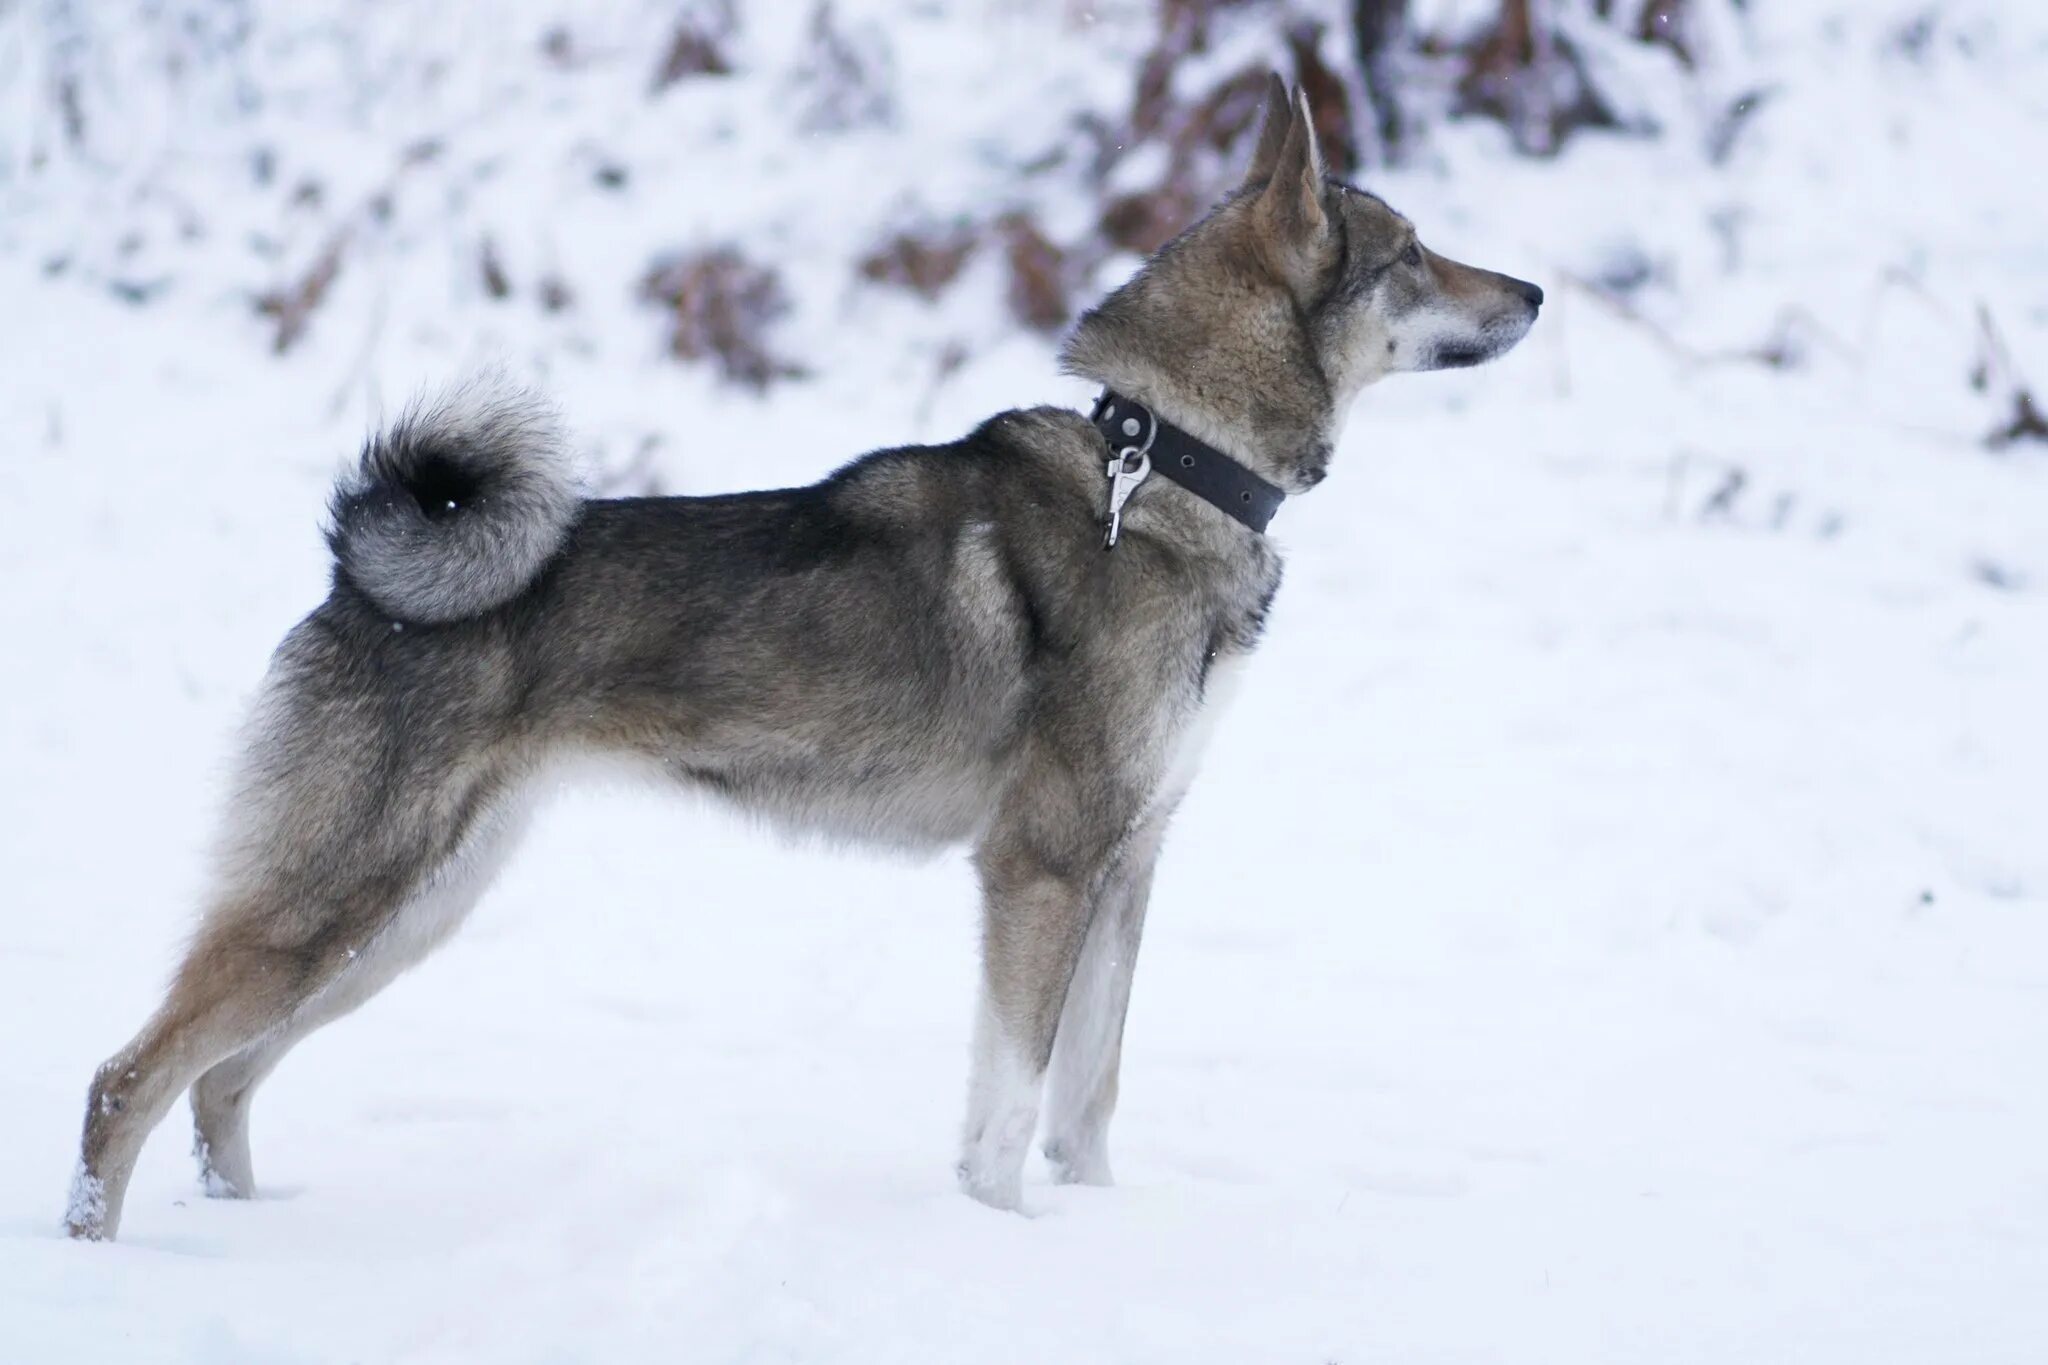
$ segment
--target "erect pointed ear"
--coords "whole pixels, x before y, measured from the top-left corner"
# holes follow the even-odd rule
[[[1298,88],[1291,103],[1292,116],[1269,182],[1255,207],[1254,218],[1267,258],[1281,277],[1299,290],[1307,288],[1319,273],[1334,239],[1323,202],[1325,168],[1305,95]]]
[[[1292,103],[1295,113],[1294,123],[1303,134],[1303,173],[1313,176],[1318,200],[1326,167],[1316,131],[1314,115],[1304,88],[1296,84],[1293,93]]]
[[[1247,187],[1269,179],[1277,167],[1283,146],[1295,113],[1285,85],[1277,73],[1269,73],[1266,93],[1262,128],[1252,160],[1242,184]]]

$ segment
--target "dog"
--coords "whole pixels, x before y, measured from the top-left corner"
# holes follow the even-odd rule
[[[411,409],[370,442],[331,505],[332,592],[279,646],[260,694],[226,821],[216,886],[163,1005],[92,1080],[66,1225],[75,1238],[113,1238],[142,1141],[189,1086],[204,1188],[220,1197],[254,1194],[248,1123],[252,1093],[297,1042],[364,1002],[455,931],[517,835],[536,773],[564,755],[618,756],[802,831],[913,849],[970,843],[984,898],[982,975],[958,1178],[965,1193],[997,1209],[1018,1209],[1022,1167],[1044,1107],[1045,1154],[1058,1181],[1106,1185],[1123,1024],[1156,856],[1237,669],[1257,644],[1283,568],[1263,529],[1275,506],[1323,479],[1343,414],[1357,392],[1388,374],[1476,364],[1507,351],[1530,329],[1543,298],[1536,285],[1437,256],[1386,203],[1327,174],[1306,100],[1273,78],[1253,163],[1239,188],[1077,322],[1061,353],[1064,370],[1104,386],[1092,415],[1048,408],[1003,412],[953,444],[872,452],[810,487],[709,497],[586,501],[578,497],[551,414],[532,398],[473,386]]]

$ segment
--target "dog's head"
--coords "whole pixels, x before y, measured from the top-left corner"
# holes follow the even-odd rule
[[[1062,355],[1067,368],[1153,404],[1167,417],[1296,491],[1321,480],[1342,414],[1359,391],[1388,374],[1476,365],[1506,352],[1531,328],[1544,295],[1537,285],[1441,257],[1421,244],[1411,223],[1378,198],[1327,175],[1305,97],[1290,96],[1276,76],[1270,83],[1265,124],[1248,174],[1237,192],[1149,260],[1141,272],[1080,320]]]

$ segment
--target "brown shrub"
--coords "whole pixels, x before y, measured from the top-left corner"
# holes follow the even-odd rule
[[[803,94],[798,126],[809,132],[835,132],[890,123],[895,118],[892,65],[888,44],[880,29],[871,25],[848,27],[836,19],[829,0],[819,0],[813,11],[797,73],[797,82]]]
[[[1107,240],[1119,248],[1143,255],[1156,251],[1191,222],[1202,206],[1194,200],[1186,185],[1170,180],[1157,188],[1114,196],[1104,207],[1100,220],[1100,229]]]
[[[1305,20],[1290,27],[1286,35],[1296,77],[1313,110],[1315,130],[1327,164],[1340,175],[1351,175],[1360,164],[1358,141],[1352,126],[1351,100],[1344,80],[1326,63],[1320,50],[1324,24]]]
[[[1687,0],[1646,0],[1639,16],[1634,35],[1638,41],[1663,46],[1675,54],[1682,67],[1691,71],[1696,65],[1689,23],[1690,16]]]
[[[256,312],[274,322],[273,353],[284,354],[300,339],[339,273],[348,238],[346,232],[337,233],[298,279],[263,292],[255,300]]]
[[[857,267],[862,277],[870,281],[905,288],[929,301],[935,299],[958,275],[976,246],[975,234],[962,224],[949,227],[915,228],[898,231],[861,258]]]
[[[1502,0],[1499,20],[1460,50],[1465,68],[1457,83],[1453,114],[1494,117],[1506,127],[1518,151],[1528,156],[1554,156],[1576,130],[1618,127],[1618,120],[1599,94],[1575,46],[1548,24],[1538,24],[1532,16],[1529,0]]]
[[[558,313],[566,310],[574,304],[574,292],[559,275],[549,274],[541,280],[538,287],[538,296],[544,311],[551,313]]]
[[[1029,214],[1019,211],[1006,215],[995,224],[1005,244],[1008,272],[1007,303],[1019,322],[1038,331],[1056,331],[1071,318],[1067,254],[1049,240]]]
[[[655,96],[685,78],[702,75],[719,76],[731,74],[733,69],[723,49],[735,32],[736,22],[730,0],[720,1],[688,11],[679,18],[653,78],[649,93]]]
[[[749,262],[735,247],[722,247],[698,252],[668,256],[654,262],[640,284],[640,298],[665,308],[670,318],[669,351],[681,360],[714,360],[723,378],[760,391],[778,379],[801,377],[801,367],[775,356],[768,346],[767,332],[789,309],[788,298],[774,269]]]
[[[492,238],[486,236],[481,243],[479,251],[479,267],[482,283],[488,296],[496,300],[503,300],[511,294],[511,284]]]

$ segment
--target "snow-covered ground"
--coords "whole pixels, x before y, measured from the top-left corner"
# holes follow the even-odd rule
[[[1099,54],[1144,26],[1065,5],[847,6],[891,44],[896,127],[807,137],[781,77],[686,83],[649,102],[651,6],[575,7],[591,58],[569,71],[536,58],[549,6],[381,14],[344,44],[320,26],[245,60],[330,93],[239,110],[129,106],[131,147],[107,164],[0,180],[0,1362],[755,1361],[2041,1362],[2048,1339],[2048,447],[1980,448],[2003,409],[1968,386],[1975,302],[1989,302],[2020,370],[2048,384],[2048,25],[2028,0],[1954,6],[1917,62],[1888,45],[1920,6],[1761,4],[1726,55],[1774,92],[1721,168],[1685,140],[1683,98],[1663,93],[1664,142],[1582,140],[1554,165],[1507,159],[1497,128],[1441,127],[1423,165],[1373,181],[1444,252],[1543,281],[1553,301],[1521,350],[1488,370],[1394,381],[1361,400],[1330,481],[1275,522],[1291,566],[1268,636],[1167,847],[1135,995],[1111,1190],[1053,1188],[1033,1166],[1024,1219],[990,1213],[952,1189],[974,973],[973,887],[961,856],[913,866],[779,843],[717,810],[634,790],[565,793],[452,947],[292,1057],[257,1102],[258,1202],[209,1202],[195,1188],[182,1105],[143,1154],[118,1245],[73,1246],[56,1231],[88,1075],[150,1009],[192,916],[233,726],[274,642],[325,590],[318,520],[328,481],[380,405],[493,358],[547,386],[608,469],[658,435],[646,466],[669,492],[797,483],[871,445],[954,435],[997,407],[1087,397],[1003,319],[989,261],[933,307],[854,284],[849,257],[905,206],[949,212],[1007,192],[1044,109],[1123,99],[1129,72]],[[813,376],[753,399],[672,361],[630,285],[654,250],[729,236],[787,267],[795,311],[777,338]],[[364,239],[301,345],[278,359],[246,297],[301,268],[425,134],[446,148]],[[1788,307],[1806,358],[1789,370],[1700,358],[1764,342]],[[1651,267],[1626,316],[1569,280]],[[797,40],[759,9],[742,30],[764,70]],[[514,292],[486,298],[474,262],[490,231]],[[446,80],[414,90],[393,51],[450,57]],[[289,165],[251,189],[247,149],[266,139]],[[532,301],[546,270],[577,287],[562,314]],[[0,69],[33,35],[0,5]],[[590,187],[599,160],[630,168],[623,191]],[[321,204],[290,206],[293,183],[317,174]],[[957,340],[970,358],[942,379],[933,357]],[[109,285],[165,280],[140,306]]]

